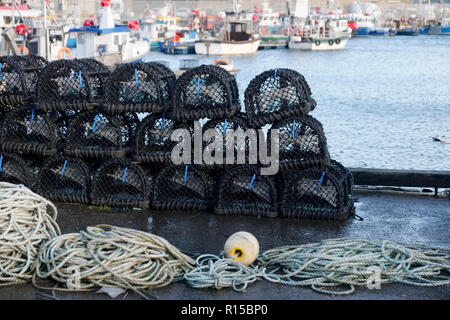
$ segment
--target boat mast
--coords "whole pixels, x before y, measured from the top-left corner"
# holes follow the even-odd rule
[[[46,0],[42,0],[43,8],[44,27],[44,33],[45,49],[44,56],[47,60],[48,58],[49,51],[48,44],[48,37],[49,31],[48,33],[47,16],[47,11]]]

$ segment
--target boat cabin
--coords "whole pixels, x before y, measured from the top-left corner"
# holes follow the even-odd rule
[[[251,36],[252,30],[250,29],[252,29],[249,23],[243,22],[234,22],[230,21],[225,24],[224,29],[225,33],[224,36],[224,40],[227,41],[247,41],[251,39],[252,35]]]

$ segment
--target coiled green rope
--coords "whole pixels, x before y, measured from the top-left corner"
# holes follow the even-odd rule
[[[163,287],[175,281],[183,279],[183,274],[193,268],[194,261],[164,239],[155,235],[136,230],[105,225],[94,227],[88,227],[86,231],[72,234],[66,234],[48,241],[40,250],[33,284],[38,288],[67,291],[89,291],[104,287],[131,289],[145,298],[149,298],[139,291]],[[60,284],[58,287],[46,287],[40,284],[38,280],[50,278]]]
[[[263,252],[252,266],[247,267],[235,262],[231,259],[227,259],[212,255],[204,255],[197,258],[195,269],[185,274],[185,279],[190,286],[197,288],[213,287],[219,289],[225,287],[232,287],[237,291],[244,291],[248,285],[260,278],[275,283],[294,286],[309,286],[314,290],[325,294],[342,295],[352,294],[357,286],[372,286],[398,282],[418,286],[430,287],[446,285],[450,285],[450,269],[449,256],[434,248],[416,245],[403,245],[388,241],[370,241],[358,239],[332,239],[316,243],[276,248]]]

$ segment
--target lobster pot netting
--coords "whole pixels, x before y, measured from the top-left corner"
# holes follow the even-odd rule
[[[139,166],[135,165],[128,161],[122,160],[113,160],[107,162],[97,170],[93,178],[93,183],[91,196],[91,200],[94,205],[124,208],[149,208],[147,180],[143,171]]]
[[[245,114],[239,113],[228,119],[212,119],[205,123],[203,127],[203,135],[204,133],[203,145],[204,155],[208,154],[211,158],[206,165],[211,170],[225,169],[238,164],[245,164],[251,163],[249,159],[250,158],[249,151],[252,146],[257,151],[257,143],[258,135],[257,131],[247,132],[248,128]],[[251,139],[255,145],[251,146]],[[253,135],[252,139],[249,138],[249,135]],[[218,160],[213,163],[209,163],[214,160]],[[256,164],[256,158],[255,162],[252,164]],[[215,162],[222,161],[219,163]]]
[[[156,63],[146,63],[141,62],[137,63],[128,63],[119,65],[110,76],[108,83],[108,105],[104,107],[110,112],[161,112],[166,111],[169,107],[169,97],[174,85],[174,76],[172,71],[169,72],[167,68],[160,64]]]
[[[135,142],[135,150],[134,160],[145,163],[166,163],[170,161],[171,153],[173,148],[177,142],[171,141],[171,136],[174,130],[177,129],[177,123],[165,114],[154,114],[145,118],[142,122],[137,132]]]
[[[354,205],[347,203],[348,196],[344,187],[345,183],[342,174],[336,174],[336,170],[327,167],[323,168],[295,169],[282,172],[284,178],[282,199],[280,205],[280,213],[283,217],[290,218],[317,220],[336,220],[343,221],[348,218],[352,211]]]
[[[212,190],[213,181],[211,177],[207,175],[204,171],[194,165],[181,165],[177,166],[172,164],[167,166],[157,175],[154,187],[152,206],[154,209],[161,210],[196,211],[206,211],[210,206],[210,201],[213,189]]]
[[[72,109],[65,110],[51,110],[46,113],[48,118],[51,119],[56,130],[57,140],[58,147],[64,147],[67,137],[68,128],[70,123],[80,112]]]
[[[15,184],[23,185],[29,188],[33,185],[33,177],[31,173],[31,170],[25,161],[20,157],[18,155],[6,153],[0,153],[0,181]]]
[[[47,159],[43,164],[40,170],[38,182],[37,193],[51,200],[64,202],[79,203],[84,203],[86,204],[90,202],[91,181],[88,167],[80,160],[75,158],[60,156],[55,156]]]
[[[114,115],[86,111],[78,114],[70,123],[68,128],[66,144],[64,150],[66,154],[77,157],[99,158],[123,158],[129,150],[132,143],[136,124],[131,116],[127,117],[123,115]]]
[[[221,74],[224,79],[228,79],[228,81],[231,91],[232,97],[232,101],[233,105],[236,105],[240,107],[240,105],[239,91],[237,83],[235,76],[223,68],[218,66],[213,66],[217,71],[220,75]],[[238,111],[240,111],[240,108],[239,109]]]
[[[229,75],[225,75],[222,68],[208,65],[203,65],[196,68],[190,69],[185,72],[178,78],[177,83],[173,97],[173,111],[174,117],[184,122],[205,118],[214,119],[222,119],[231,117],[240,110],[240,106],[236,104],[233,98],[233,91]]]
[[[2,150],[8,152],[39,155],[42,156],[48,156],[53,155],[57,152],[56,145],[57,140],[56,131],[53,124],[44,112],[26,108],[22,108],[11,112],[6,115],[2,123],[0,135],[0,145]]]
[[[105,81],[109,74],[105,67],[101,63],[86,59],[74,60],[60,60],[49,63],[41,72],[39,75],[37,92],[38,96],[39,108],[43,110],[64,110],[68,109],[83,110],[89,110],[93,109],[94,105],[103,102],[105,97],[104,91]]]
[[[22,56],[12,55],[14,56],[4,56],[0,57],[0,108],[4,108],[8,109],[13,107],[18,104],[23,104],[28,102],[32,102],[35,97],[36,91],[37,76],[39,72],[47,63],[45,59],[34,55]]]
[[[271,129],[279,130],[279,164],[281,169],[302,168],[308,168],[328,165],[330,161],[330,157],[327,146],[327,141],[320,122],[310,116],[299,116],[287,118],[274,124]],[[267,142],[270,151],[273,143],[271,138]]]
[[[215,209],[215,214],[244,215],[275,217],[278,215],[277,208],[277,194],[274,182],[271,177],[260,175],[260,168],[253,166],[238,166],[227,171],[220,180],[217,195],[218,193]]]
[[[343,182],[344,194],[346,196],[344,199],[344,206],[349,206],[353,207],[353,189],[354,181],[352,173],[340,163],[339,162],[335,160],[331,160],[328,168],[333,171],[337,178],[338,177]]]
[[[288,69],[273,69],[264,72],[253,79],[248,86],[245,92],[245,108],[250,122],[253,127],[260,127],[283,119],[292,116],[306,115],[315,107],[315,103],[310,96],[310,89],[303,77],[295,71]]]

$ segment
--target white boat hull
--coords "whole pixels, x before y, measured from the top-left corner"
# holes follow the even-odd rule
[[[326,50],[339,50],[344,49],[348,40],[348,36],[340,37],[338,41],[335,39],[315,39],[307,42],[297,41],[294,36],[289,43],[288,46],[290,49],[305,50],[321,51]]]
[[[260,43],[260,39],[238,42],[232,42],[200,41],[195,43],[195,48],[196,54],[205,55],[217,55],[221,56],[226,55],[245,55],[254,54],[258,49]]]

